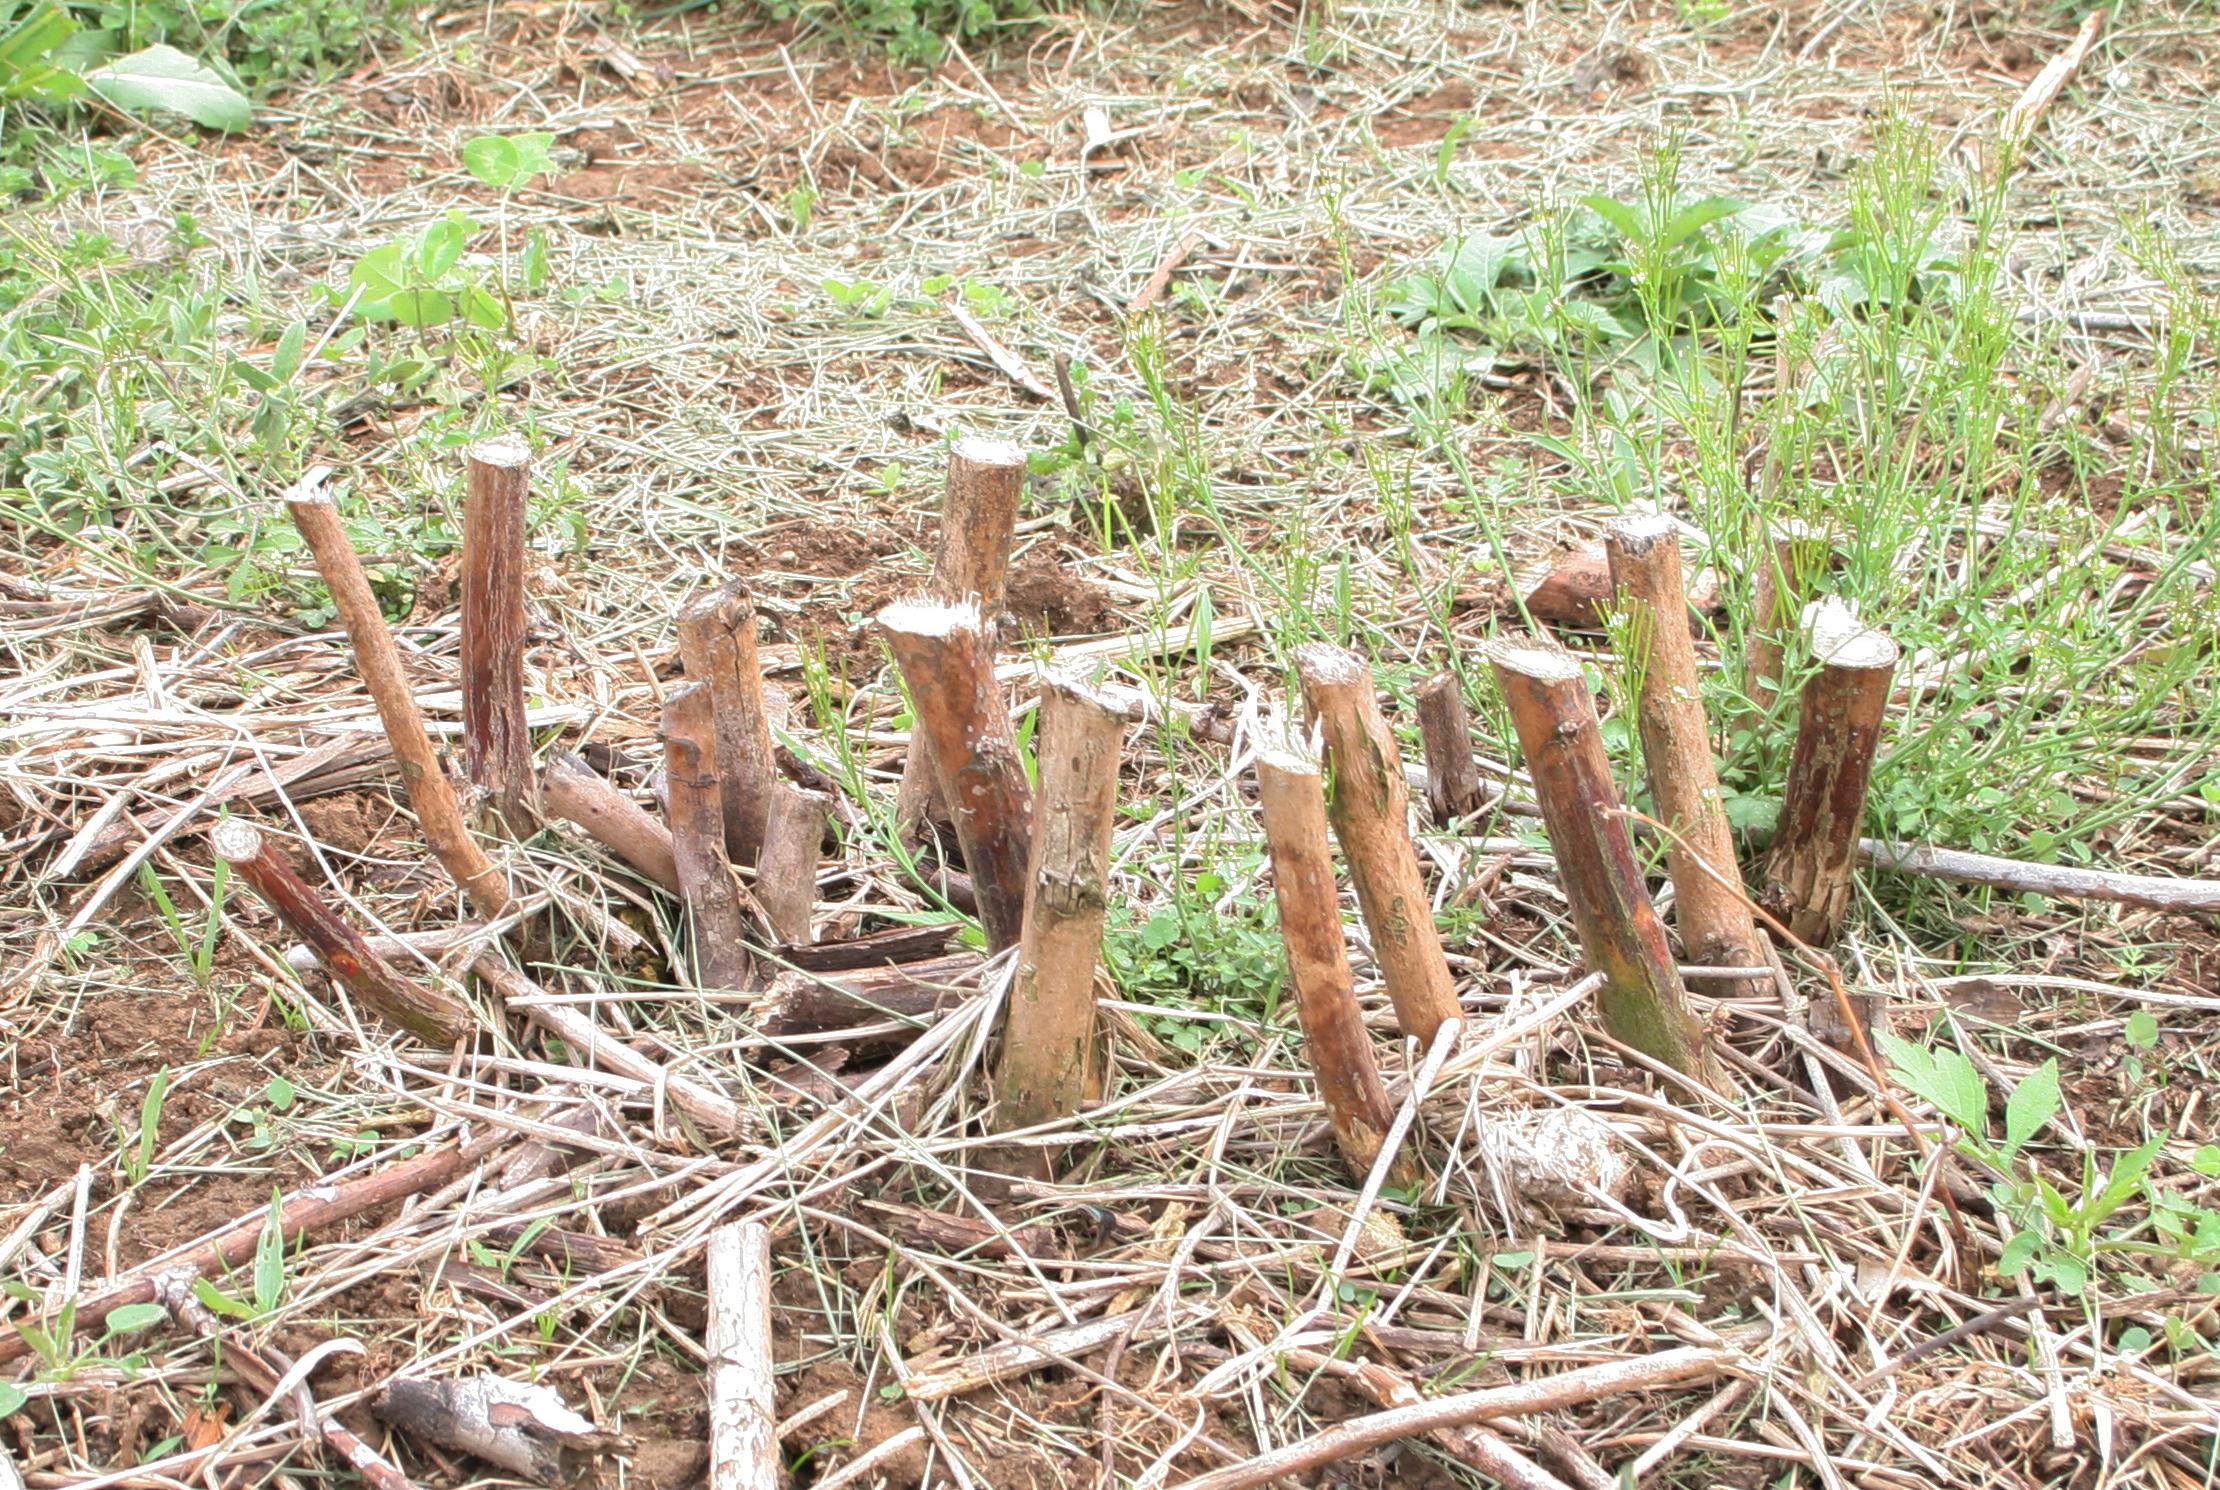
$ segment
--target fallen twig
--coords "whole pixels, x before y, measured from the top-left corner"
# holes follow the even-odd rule
[[[1731,1369],[1741,1354],[1729,1348],[1685,1347],[1627,1360],[1577,1369],[1526,1382],[1456,1394],[1345,1421],[1308,1438],[1187,1481],[1179,1490],[1246,1490],[1321,1467],[1412,1436],[1498,1418],[1557,1411],[1614,1396],[1715,1377]]]

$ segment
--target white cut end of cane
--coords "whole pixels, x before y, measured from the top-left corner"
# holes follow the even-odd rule
[[[1622,517],[1610,525],[1609,534],[1611,541],[1631,554],[1645,555],[1663,543],[1678,544],[1680,525],[1676,519],[1661,513],[1646,513]]]
[[[978,631],[984,626],[978,602],[969,599],[952,603],[920,598],[891,604],[878,613],[877,622],[882,630],[899,635],[935,639],[943,639],[969,631]]]
[[[1853,608],[1836,597],[1825,597],[1807,604],[1802,614],[1802,625],[1813,657],[1826,667],[1863,670],[1893,668],[1900,657],[1900,648],[1888,635],[1865,624]]]
[[[1484,651],[1492,666],[1502,671],[1550,684],[1569,684],[1582,680],[1581,664],[1575,656],[1560,649],[1522,641],[1502,641],[1487,646]]]
[[[465,460],[472,464],[505,469],[511,469],[529,465],[531,457],[529,447],[522,438],[513,434],[492,437],[472,443],[465,450]]]
[[[1368,669],[1363,659],[1345,649],[1330,643],[1317,642],[1306,644],[1296,649],[1294,657],[1298,673],[1306,684],[1330,687],[1357,685],[1367,677]]]
[[[958,438],[951,447],[953,457],[970,465],[997,468],[1022,467],[1026,462],[1025,450],[1015,443],[984,436],[971,435]]]
[[[217,823],[211,834],[211,846],[218,857],[231,862],[250,860],[258,856],[262,850],[263,838],[260,830],[244,819],[228,818]]]

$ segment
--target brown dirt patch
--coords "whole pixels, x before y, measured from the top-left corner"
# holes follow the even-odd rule
[[[363,853],[372,849],[381,835],[392,826],[396,815],[389,799],[380,793],[350,792],[299,803],[300,816],[319,845],[346,853]]]
[[[1117,614],[1115,603],[1107,594],[1064,568],[1052,552],[1036,547],[1015,562],[1007,582],[1007,609],[1025,636],[1065,636],[1091,634],[1113,628]]]
[[[1457,121],[1471,112],[1475,97],[1473,87],[1467,81],[1457,80],[1445,84],[1427,95],[1381,115],[1374,123],[1374,131],[1381,144],[1391,147],[1404,147],[1437,142],[1445,138]]]

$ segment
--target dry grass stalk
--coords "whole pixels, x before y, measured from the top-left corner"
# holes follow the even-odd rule
[[[1022,936],[993,1078],[993,1126],[999,1131],[1027,1128],[1075,1115],[1087,1091],[1098,1082],[1095,983],[1108,904],[1112,832],[1117,804],[1124,721],[1123,708],[1076,677],[1058,674],[1043,686],[1035,750],[1039,782],[1034,809],[1032,861]]]
[[[1557,1411],[1603,1398],[1714,1378],[1733,1368],[1740,1354],[1726,1347],[1689,1347],[1569,1371],[1509,1386],[1486,1388],[1397,1407],[1344,1422],[1304,1440],[1257,1455],[1247,1462],[1187,1480],[1181,1490],[1247,1490],[1354,1456],[1415,1435],[1497,1419]]]
[[[924,737],[972,884],[990,950],[1016,945],[1022,932],[1032,833],[1033,793],[1017,750],[1001,688],[995,677],[991,637],[977,604],[921,601],[890,606],[877,618],[907,685],[916,721],[913,732]]]
[[[1606,1025],[1617,1039],[1709,1085],[1723,1084],[1643,879],[1600,733],[1594,702],[1577,661],[1559,649],[1505,641],[1489,649],[1490,660],[1517,729],[1585,959],[1605,980],[1598,999]]]
[[[714,716],[714,770],[718,783],[725,850],[732,863],[753,868],[761,852],[775,789],[780,779],[762,679],[755,603],[747,587],[736,581],[696,597],[682,610],[678,624],[679,650],[688,681],[706,688]]]
[[[1459,677],[1453,672],[1443,672],[1426,679],[1417,692],[1416,703],[1425,760],[1427,801],[1434,822],[1445,826],[1480,810],[1487,798],[1472,747],[1470,718]]]
[[[474,958],[470,969],[533,1024],[563,1041],[588,1067],[604,1069],[646,1084],[659,1102],[664,1101],[714,1135],[726,1137],[748,1133],[754,1125],[740,1105],[727,1096],[644,1055],[601,1028],[589,1014],[575,1007],[549,1003],[545,991],[499,956],[487,953]]]
[[[1677,523],[1664,515],[1624,518],[1610,529],[1605,539],[1614,581],[1633,630],[1647,648],[1644,657],[1625,660],[1639,672],[1638,724],[1651,791],[1671,836],[1668,854],[1683,949],[1693,963],[1715,966],[1755,966],[1763,960],[1763,947],[1741,880],[1718,778],[1689,629]]]
[[[319,471],[288,492],[285,500],[289,513],[312,552],[348,634],[358,670],[374,702],[400,768],[404,787],[429,847],[477,911],[489,919],[499,916],[511,900],[508,886],[469,831],[453,789],[433,748],[395,644]]]
[[[490,797],[496,812],[512,834],[530,833],[536,823],[531,737],[526,721],[525,653],[528,620],[524,593],[531,466],[528,448],[519,437],[507,436],[475,443],[465,450],[466,488],[461,583],[461,672],[466,776]]]
[[[310,945],[329,972],[363,1008],[386,1022],[437,1045],[450,1045],[473,1034],[477,1025],[468,1007],[443,993],[399,976],[287,863],[253,824],[241,819],[227,819],[216,825],[211,842],[215,853],[266,902],[292,934]]]
[[[1358,657],[1331,644],[1317,643],[1300,648],[1295,659],[1307,710],[1322,736],[1335,788],[1328,809],[1402,1033],[1427,1043],[1441,1024],[1460,1012],[1409,829],[1409,792],[1395,738],[1379,708],[1370,668]]]
[[[1852,877],[1870,777],[1877,752],[1899,649],[1887,635],[1864,625],[1849,608],[1829,598],[1807,607],[1803,625],[1808,646],[1819,667],[1802,692],[1799,725],[1767,868],[1769,899],[1779,904],[1794,936],[1817,945],[1831,941],[1840,929],[1851,900]]]
[[[1002,610],[1018,511],[1024,490],[1026,459],[1021,446],[996,440],[968,436],[955,442],[950,453],[941,517],[939,547],[925,595],[948,604],[975,600],[990,627]],[[912,734],[897,791],[896,821],[906,833],[922,822],[943,820],[947,810],[923,740]]]
[[[1785,638],[1799,615],[1815,572],[1824,562],[1828,539],[1823,529],[1791,517],[1775,524],[1762,535],[1762,549],[1754,582],[1753,611],[1744,635],[1743,692],[1749,707],[1735,723],[1735,729],[1750,734],[1765,728],[1773,713],[1785,657]]]
[[[1328,843],[1325,794],[1319,763],[1284,738],[1267,742],[1257,758],[1259,801],[1270,856],[1282,938],[1309,1062],[1337,1144],[1353,1176],[1361,1181],[1373,1169],[1394,1116],[1352,982],[1345,949],[1339,894]]]
[[[665,698],[663,717],[667,799],[673,854],[690,925],[695,987],[734,989],[746,986],[752,974],[737,886],[727,853],[716,760],[715,720],[709,686],[695,684],[674,691]]]

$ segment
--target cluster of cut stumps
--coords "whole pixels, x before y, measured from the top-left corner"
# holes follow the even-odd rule
[[[1097,992],[1124,729],[1151,701],[1069,669],[1079,645],[1044,680],[1029,781],[1005,697],[994,644],[1026,465],[1017,446],[967,439],[953,447],[939,554],[926,592],[878,616],[915,718],[895,809],[904,834],[952,833],[963,867],[939,876],[946,899],[977,914],[991,960],[946,953],[950,928],[899,928],[813,945],[816,876],[832,801],[776,750],[748,592],[728,584],[685,607],[678,638],[687,680],[661,706],[665,811],[660,819],[576,755],[556,754],[535,770],[524,705],[527,452],[504,439],[469,450],[461,628],[466,787],[459,791],[433,747],[396,646],[319,476],[286,499],[333,596],[427,843],[479,918],[470,967],[494,998],[596,1066],[646,1082],[711,1138],[744,1136],[750,1123],[733,1097],[618,1038],[580,1004],[546,997],[491,933],[519,932],[532,910],[483,845],[556,818],[573,824],[686,906],[695,987],[755,989],[759,1033],[846,1030],[875,1011],[915,1023],[981,969],[1007,974],[1005,1011],[990,1080],[988,1165],[1021,1178],[1045,1171],[1105,1072]],[[1833,600],[1804,604],[1798,581],[1823,570],[1809,532],[1778,534],[1760,574],[1743,690],[1768,720],[1790,627],[1811,659],[1782,810],[1756,898],[1746,892],[1725,819],[1697,678],[1675,521],[1640,516],[1615,524],[1606,541],[1656,819],[1624,807],[1579,660],[1546,639],[1499,639],[1485,653],[1520,740],[1532,796],[1507,779],[1492,805],[1542,817],[1608,1034],[1695,1090],[1722,1088],[1724,1057],[1687,994],[1781,975],[1761,922],[1796,943],[1823,944],[1843,922],[1859,862],[2022,890],[2190,910],[2220,907],[2213,883],[2066,870],[1857,837],[1898,649]],[[1459,679],[1443,673],[1419,690],[1424,768],[1407,770],[1363,658],[1315,643],[1293,657],[1306,724],[1251,717],[1261,814],[1305,1049],[1340,1152],[1369,1189],[1420,1164],[1402,1149],[1412,1106],[1391,1104],[1352,983],[1330,838],[1338,842],[1396,1024],[1438,1070],[1464,1023],[1411,834],[1410,791],[1422,783],[1437,822],[1456,826],[1490,806]],[[365,1011],[426,1040],[448,1045],[476,1034],[478,1012],[442,987],[409,977],[324,902],[249,821],[218,824],[213,844]],[[778,1453],[769,1431],[767,1233],[758,1222],[719,1227],[710,1250],[715,1461],[744,1486],[775,1483]],[[450,1177],[483,1147],[453,1143],[405,1162],[334,1199],[309,1191],[285,1204],[288,1238]],[[1638,828],[1664,844],[1687,969],[1675,960],[1636,851]],[[1836,983],[1813,1023],[1870,1060],[1866,1010]],[[222,1232],[186,1259],[196,1269],[239,1263],[257,1245],[259,1213]],[[141,1276],[83,1303],[84,1321],[156,1296],[157,1280]],[[753,949],[839,978],[764,979]],[[372,1478],[391,1485],[370,1451],[343,1434],[332,1441]]]
[[[2181,907],[2210,885],[2033,866],[1858,837],[1899,648],[1833,598],[1804,603],[1803,585],[1825,568],[1821,534],[1793,524],[1764,545],[1742,679],[1754,728],[1771,715],[1791,627],[1812,661],[1761,896],[1747,893],[1726,819],[1698,677],[1675,519],[1635,515],[1611,526],[1605,546],[1627,646],[1654,820],[1625,807],[1607,758],[1595,703],[1576,655],[1543,638],[1502,638],[1485,650],[1524,754],[1533,800],[1500,803],[1542,817],[1606,1030],[1625,1046],[1706,1087],[1723,1074],[1645,881],[1636,830],[1663,838],[1681,942],[1698,989],[1728,993],[1780,970],[1761,920],[1787,940],[1824,945],[1845,919],[1859,862],[2023,889]],[[996,665],[996,632],[1025,477],[1024,451],[1006,442],[965,438],[952,447],[936,565],[921,595],[883,610],[877,626],[907,686],[914,721],[895,806],[904,835],[952,834],[963,867],[940,880],[949,901],[976,913],[990,956],[1012,953],[989,1121],[1001,1133],[1066,1122],[1102,1084],[1096,991],[1124,727],[1145,705],[1066,666],[1044,678],[1029,781]],[[799,959],[810,949],[818,862],[833,801],[781,772],[760,665],[755,604],[738,582],[709,590],[682,610],[677,632],[686,681],[662,699],[665,816],[660,820],[574,754],[556,754],[537,771],[525,722],[525,528],[530,464],[522,443],[504,438],[468,450],[461,635],[465,773],[485,828],[522,834],[548,816],[577,826],[687,907],[695,987],[758,987],[753,944]],[[1487,804],[1460,679],[1443,672],[1418,691],[1424,771],[1406,771],[1366,662],[1340,647],[1312,643],[1294,656],[1308,728],[1256,718],[1258,793],[1292,984],[1308,1053],[1343,1153],[1361,1176],[1376,1165],[1392,1110],[1352,986],[1328,833],[1338,840],[1397,1027],[1430,1048],[1460,1012],[1409,826],[1409,789],[1422,780],[1435,820],[1453,825]],[[287,500],[330,588],[429,845],[480,916],[497,924],[517,911],[431,744],[391,636],[320,478],[310,477]],[[447,1044],[471,1032],[472,1011],[448,994],[400,975],[241,820],[219,826],[217,848],[366,1009],[417,1035]],[[807,966],[856,969],[847,986],[805,976],[760,1008],[772,1033],[837,1028],[861,1013],[930,1013],[978,959],[944,956],[947,936],[896,933],[825,946]],[[573,1009],[546,1001],[506,958],[482,953],[471,966],[492,990],[591,1059],[658,1084],[712,1132],[742,1126],[733,1100],[646,1058]],[[1811,1011],[1816,1030],[1871,1062],[1872,1008],[1839,987]],[[1006,1168],[1039,1173],[1050,1150],[1021,1144],[999,1155]]]

